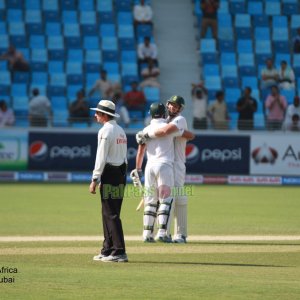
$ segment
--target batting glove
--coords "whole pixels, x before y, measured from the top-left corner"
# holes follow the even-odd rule
[[[139,131],[136,135],[136,140],[139,145],[142,145],[146,143],[149,138],[149,135],[147,133],[143,133],[143,131]]]

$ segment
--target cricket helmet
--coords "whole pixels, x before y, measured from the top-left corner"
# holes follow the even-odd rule
[[[164,105],[164,104],[157,102],[156,103],[152,103],[150,107],[150,114],[152,118],[164,118],[166,113],[166,109]]]

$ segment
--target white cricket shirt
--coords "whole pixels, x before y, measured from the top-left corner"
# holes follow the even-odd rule
[[[154,163],[152,164],[165,163],[170,164],[172,167],[174,160],[174,145],[173,141],[174,135],[168,135],[164,137],[160,137],[153,139],[149,139],[146,143],[147,163]],[[144,133],[153,132],[157,129],[166,126],[166,120],[161,118],[157,119],[152,119],[149,126],[145,127],[143,131]]]
[[[98,131],[98,144],[95,165],[92,178],[100,180],[101,175],[106,164],[108,163],[114,166],[119,166],[126,162],[127,164],[127,138],[125,133],[123,129],[117,124],[115,120],[110,120],[104,124],[102,128]]]
[[[180,162],[185,163],[186,161],[186,157],[185,152],[186,148],[187,140],[181,136],[175,136],[174,143],[174,148],[175,162]],[[175,125],[178,129],[179,130],[186,130],[188,129],[186,120],[183,116],[179,115],[174,118],[175,119],[170,120],[170,123]]]

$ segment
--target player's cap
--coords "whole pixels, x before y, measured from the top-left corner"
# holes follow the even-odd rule
[[[164,118],[166,113],[166,109],[164,105],[164,104],[156,102],[157,103],[152,103],[150,107],[150,113],[152,118],[160,118],[160,117]]]
[[[175,103],[179,105],[182,111],[182,109],[183,109],[185,105],[185,101],[183,97],[176,95],[174,95],[170,97],[167,101],[167,103]]]
[[[96,108],[89,108],[92,110],[101,112],[109,115],[115,117],[119,118],[120,116],[115,111],[115,105],[112,101],[108,100],[101,100],[98,104]]]

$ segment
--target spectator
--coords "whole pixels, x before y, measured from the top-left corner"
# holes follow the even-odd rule
[[[277,84],[278,78],[278,72],[274,66],[273,67],[273,63],[272,59],[267,59],[266,62],[266,67],[262,69],[261,74],[261,88],[264,89],[268,89]]]
[[[200,5],[201,5],[202,14],[201,29],[201,38],[205,38],[208,27],[210,27],[212,31],[212,34],[213,38],[217,40],[218,32],[217,12],[219,7],[219,1],[217,0],[202,0]]]
[[[9,64],[9,67],[11,71],[21,71],[25,72],[29,71],[30,67],[28,62],[25,59],[22,53],[16,50],[16,49],[12,44],[8,49],[6,53],[5,53],[0,56],[0,60],[7,60]]]
[[[286,130],[294,130],[294,132],[296,128],[299,128],[300,122],[299,124],[300,110],[300,100],[299,96],[295,96],[294,99],[293,104],[290,104],[287,108],[285,119],[285,123],[284,126]],[[297,120],[298,118],[298,122]]]
[[[150,5],[147,4],[146,5],[144,0],[140,0],[140,4],[135,4],[133,10],[134,22],[135,26],[136,26],[140,24],[147,24],[152,25],[152,20],[153,14],[152,9]]]
[[[211,103],[208,108],[208,115],[210,118],[214,129],[228,129],[228,123],[229,117],[228,113],[227,106],[224,100],[224,92],[219,90],[216,94],[216,100]]]
[[[239,114],[238,121],[238,129],[241,130],[253,130],[254,124],[254,114],[257,110],[257,101],[251,95],[252,91],[250,87],[246,87],[244,90],[242,97],[237,101],[237,103],[236,107]]]
[[[131,83],[131,90],[124,95],[124,104],[127,108],[129,110],[137,110],[142,112],[143,119],[145,116],[145,109],[146,99],[144,94],[143,91],[139,91],[138,88],[138,83],[135,81]]]
[[[45,96],[40,95],[39,90],[40,89],[34,88],[32,92],[33,96],[31,99],[29,103],[29,116],[30,126],[46,127],[48,124],[48,118],[52,115],[51,108],[51,104],[48,98]]]
[[[156,44],[152,43],[151,44],[150,37],[145,37],[144,40],[144,42],[139,44],[137,49],[139,62],[140,64],[143,63],[147,63],[150,61],[154,61],[152,62],[156,65],[158,64],[157,57],[157,48]]]
[[[157,78],[160,74],[160,71],[158,67],[155,67],[155,66],[152,60],[151,59],[148,63],[148,66],[141,71],[141,76],[143,77],[143,81],[140,83],[140,87],[143,88],[148,86],[149,87],[155,87],[160,88],[160,85],[157,79]]]
[[[124,102],[122,98],[122,94],[123,93],[119,92],[118,93],[117,92],[112,100],[114,102],[115,106],[116,113],[120,115],[120,118],[117,119],[118,122],[119,120],[123,123],[125,128],[129,128],[128,127],[131,121],[130,118],[129,113],[127,109],[124,104]]]
[[[112,99],[116,93],[120,91],[122,89],[121,88],[119,83],[113,83],[109,80],[107,78],[107,74],[106,70],[101,70],[100,73],[100,79],[97,80],[92,88],[88,94],[89,98],[90,97],[97,91],[100,93],[102,98],[107,99]]]
[[[69,107],[69,121],[71,125],[75,122],[86,122],[90,125],[90,114],[89,105],[87,101],[85,99],[85,94],[84,90],[81,90],[77,92],[77,96],[75,100],[76,101],[73,101]]]
[[[0,100],[0,127],[11,126],[13,126],[15,122],[15,116],[13,110],[10,108],[8,108],[6,103],[5,100]]]
[[[265,104],[266,109],[267,113],[267,125],[269,130],[276,130],[281,129],[283,120],[284,120],[285,113],[287,106],[287,102],[286,98],[282,95],[280,95],[280,93],[279,88],[275,85],[271,87],[271,93],[267,98]]]
[[[292,117],[292,123],[290,129],[292,131],[300,132],[300,116],[298,114],[294,114]]]
[[[295,38],[294,37],[293,47],[294,53],[300,53],[300,26],[297,30],[297,34]]]
[[[279,70],[278,71],[278,76],[279,88],[282,89],[288,90],[290,89],[294,89],[295,87],[295,76],[293,71],[292,68],[288,66],[286,61],[282,60],[284,61],[281,61],[281,66]]]
[[[193,128],[196,129],[207,129],[207,91],[205,87],[201,84],[192,84],[192,90],[193,110]]]

